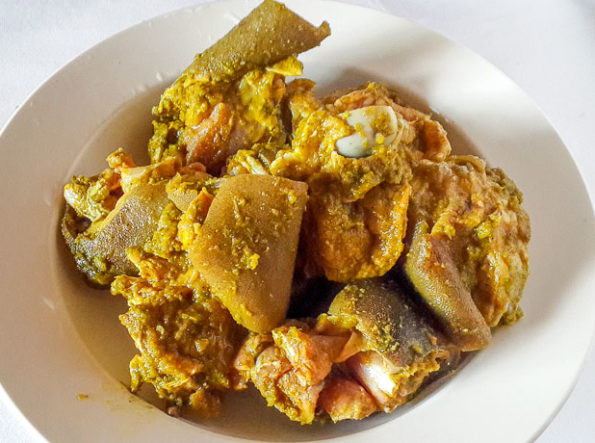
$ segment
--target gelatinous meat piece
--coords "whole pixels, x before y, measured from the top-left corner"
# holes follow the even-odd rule
[[[165,189],[165,181],[153,184],[141,184],[124,194],[118,201],[115,208],[104,218],[88,227],[81,233],[77,227],[77,218],[72,209],[68,206],[62,222],[62,233],[75,258],[79,270],[87,276],[91,282],[100,285],[108,285],[117,274],[136,274],[136,269],[126,256],[126,248],[141,246],[150,239],[156,229],[161,212],[169,202]]]
[[[408,212],[408,244],[410,243],[416,226],[423,222],[428,225],[428,233],[413,241],[410,259],[410,271],[420,271],[420,260],[424,261],[424,254],[429,254],[443,265],[444,272],[433,266],[434,272],[429,272],[429,263],[425,267],[425,277],[412,275],[412,281],[420,293],[433,298],[436,302],[441,295],[437,292],[432,295],[426,291],[435,288],[446,291],[448,285],[460,292],[464,289],[470,294],[489,327],[516,321],[522,314],[518,305],[529,271],[528,244],[530,237],[529,217],[521,205],[522,195],[515,185],[501,170],[487,168],[484,161],[474,156],[451,156],[446,161],[438,163],[422,159],[414,169],[412,184],[413,190]],[[452,326],[460,332],[472,324],[453,326],[461,320],[452,316]],[[449,314],[445,311],[438,315],[444,319]],[[485,338],[478,341],[484,343],[486,334],[480,333]]]
[[[489,345],[491,338],[491,332],[482,315],[476,306],[471,295],[461,280],[454,258],[450,254],[443,240],[437,237],[433,237],[427,233],[427,226],[426,222],[421,222],[416,228],[410,249],[405,262],[405,272],[412,284],[430,308],[434,312],[444,325],[449,335],[460,347],[462,351],[473,351],[485,348]]]
[[[348,370],[373,396],[379,405],[379,409],[388,412],[409,400],[418,389],[429,374],[439,370],[443,363],[458,360],[458,351],[433,326],[410,302],[403,291],[396,283],[379,279],[369,279],[350,284],[338,294],[329,309],[329,317],[334,324],[345,327],[350,325],[363,336],[363,343],[361,352],[349,358],[346,363]]]
[[[216,195],[189,255],[193,263],[210,286],[213,293],[229,310],[236,321],[250,330],[257,332],[267,332],[284,321],[288,305],[301,222],[307,199],[307,184],[273,176],[240,175],[224,180]]]
[[[215,81],[228,80],[252,69],[273,64],[285,58],[305,51],[319,45],[323,39],[330,35],[330,29],[327,22],[323,22],[318,29],[294,13],[281,3],[271,0],[266,0],[256,8],[229,32],[212,46],[197,56],[195,60],[187,70],[199,81]]]

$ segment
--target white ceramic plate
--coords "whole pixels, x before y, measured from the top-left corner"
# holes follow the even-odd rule
[[[340,437],[342,441],[505,441],[526,441],[537,436],[566,398],[576,378],[593,333],[595,313],[595,270],[592,208],[577,169],[553,128],[530,100],[508,78],[478,56],[439,35],[401,19],[354,6],[310,0],[287,1],[289,6],[316,24],[328,19],[333,33],[320,47],[302,55],[306,76],[318,81],[320,91],[355,85],[367,80],[380,80],[400,90],[407,101],[441,115],[456,151],[477,153],[505,170],[525,193],[525,206],[532,219],[531,270],[522,305],[527,316],[513,327],[498,330],[490,347],[476,356],[458,375],[436,391],[391,416],[379,414],[361,422],[299,427],[265,406],[263,400],[248,394],[230,398],[223,419],[196,422],[174,419],[128,392],[123,385],[129,382],[127,363],[135,349],[116,316],[126,310],[123,302],[105,292],[88,289],[75,271],[57,230],[62,208],[61,190],[72,174],[92,174],[103,168],[105,155],[123,145],[141,161],[150,130],[150,107],[158,101],[159,94],[198,53],[216,40],[259,3],[253,0],[217,3],[179,11],[141,24],[104,41],[61,69],[31,96],[0,134],[0,194],[5,213],[0,222],[0,240],[4,251],[1,263],[0,354],[0,383],[18,408],[45,438],[58,441],[227,441],[235,437],[271,440],[315,440]],[[89,395],[80,401],[77,394]]]

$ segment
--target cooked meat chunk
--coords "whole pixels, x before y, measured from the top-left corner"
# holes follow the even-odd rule
[[[518,305],[528,273],[528,244],[530,237],[530,228],[528,215],[521,206],[522,196],[514,184],[501,170],[487,168],[483,160],[472,156],[452,156],[448,160],[438,163],[423,159],[415,169],[412,182],[413,191],[408,213],[410,237],[415,231],[415,226],[422,222],[428,224],[428,233],[424,235],[424,243],[440,249],[440,255],[449,262],[449,281],[459,287],[449,289],[450,293],[461,298],[464,291],[469,293],[490,328],[502,323],[514,322],[522,313]],[[430,307],[442,303],[435,297],[448,297],[445,292],[429,294],[423,287],[443,288],[447,275],[442,272],[426,274],[423,284],[419,278],[413,277],[412,281],[422,295],[435,299],[429,301]],[[416,262],[421,253],[413,248],[404,266],[409,262],[412,269],[421,269]],[[453,312],[443,312],[442,316],[459,315]],[[445,299],[445,307],[455,301]],[[451,317],[454,324],[459,321]]]
[[[150,240],[158,228],[160,217],[170,201],[167,189],[168,180],[177,175],[181,188],[190,183],[203,183],[212,188],[208,174],[198,172],[196,163],[184,167],[179,158],[168,158],[161,162],[146,166],[135,166],[129,156],[120,149],[106,158],[110,167],[94,178],[74,177],[72,182],[66,186],[64,192],[68,203],[61,224],[61,230],[66,242],[74,257],[78,267],[93,285],[106,286],[119,274],[137,275],[136,267],[127,259],[126,250],[132,247],[141,247]],[[77,195],[76,204],[72,205],[71,199],[82,182],[92,183],[85,192]],[[104,214],[97,214],[97,207],[112,208]],[[103,195],[105,199],[93,199],[90,195]],[[91,213],[97,215],[96,219],[87,217]],[[109,181],[104,177],[110,177]]]
[[[62,221],[62,233],[75,258],[79,270],[87,276],[91,282],[102,286],[110,283],[114,277],[120,274],[136,274],[136,269],[126,256],[126,249],[130,247],[141,246],[150,239],[157,227],[160,214],[169,201],[165,191],[165,183],[139,185],[118,200],[115,208],[104,218],[90,225],[84,225],[85,229],[81,231],[78,227],[80,222],[68,206]]]
[[[362,280],[357,283],[347,285],[334,299],[327,314],[322,314],[316,321],[302,322],[291,321],[268,334],[252,335],[245,343],[236,360],[235,367],[238,372],[236,388],[243,389],[249,380],[257,387],[270,406],[274,406],[290,418],[303,424],[311,423],[317,415],[329,414],[333,421],[363,418],[376,411],[390,412],[411,398],[417,391],[428,375],[440,369],[441,365],[457,361],[458,351],[416,311],[396,284],[378,280]]]
[[[238,323],[253,331],[265,333],[284,321],[287,310],[302,218],[307,199],[307,187],[304,183],[273,176],[239,175],[225,180],[216,194],[205,220],[191,248],[190,255],[193,264],[210,286],[213,293],[227,308]]]
[[[485,348],[489,344],[491,337],[491,332],[481,313],[476,306],[469,292],[462,282],[455,262],[443,240],[427,233],[428,228],[426,222],[422,222],[416,227],[411,245],[405,264],[405,272],[413,285],[427,304],[443,323],[450,336],[460,347],[462,351],[473,351]]]
[[[165,399],[171,408],[191,407],[205,417],[217,415],[219,404],[219,393],[229,388],[232,363],[244,333],[243,329],[236,324],[227,310],[198,282],[184,285],[182,281],[167,281],[171,277],[171,268],[165,260],[154,257],[138,256],[136,260],[141,273],[139,277],[120,275],[112,284],[112,294],[125,296],[130,309],[120,317],[122,323],[128,330],[139,352],[130,362],[131,388],[134,393],[144,383],[152,384],[160,398]],[[159,271],[168,269],[170,275],[165,276]],[[181,278],[183,267],[175,276]]]
[[[223,103],[215,105],[209,116],[202,121],[195,127],[191,127],[183,129],[182,141],[186,147],[186,162],[189,164],[195,162],[203,163],[209,171],[219,172],[224,165],[228,152],[229,138],[231,133],[233,122],[233,110],[230,105]]]
[[[158,106],[154,108],[154,134],[149,143],[149,153],[152,164],[166,157],[184,154],[188,161],[196,160],[204,162],[210,173],[219,174],[226,158],[242,149],[251,149],[255,143],[266,143],[276,151],[285,144],[287,136],[281,117],[281,102],[285,94],[285,75],[301,75],[302,65],[295,59],[296,55],[320,44],[331,32],[326,21],[318,29],[278,2],[266,0],[227,34],[212,46],[196,57],[194,61],[164,93]]]
[[[270,173],[308,182],[310,189],[310,199],[306,219],[306,255],[311,258],[310,269],[319,269],[331,280],[343,282],[383,275],[394,266],[402,251],[410,189],[408,182],[411,175],[410,165],[416,132],[413,125],[391,109],[387,113],[385,104],[392,101],[378,84],[348,94],[369,97],[352,102],[341,96],[332,104],[325,105],[314,98],[311,83],[298,81],[289,86],[289,106],[292,113],[293,137],[291,149],[279,151],[270,166]],[[360,148],[349,141],[351,149],[363,149],[368,154],[351,158],[343,155],[338,151],[337,142],[359,134],[355,128],[365,124],[367,131]],[[352,121],[349,116],[356,106],[368,106]],[[384,106],[370,106],[379,103]]]
[[[330,35],[330,29],[327,22],[323,22],[321,26],[317,28],[300,17],[281,3],[271,0],[265,0],[221,39],[205,51],[197,56],[186,72],[193,74],[197,81],[214,82],[233,79],[249,70],[272,65],[288,57],[308,50],[320,44],[324,39]]]
[[[349,338],[349,331],[341,331],[340,335],[319,334],[306,323],[289,320],[287,324],[274,329],[271,333],[251,336],[245,343],[236,360],[235,367],[238,372],[238,379],[235,389],[244,389],[248,381],[252,382],[266,400],[269,406],[273,406],[293,420],[306,425],[314,420],[319,395],[324,386],[324,381]]]
[[[364,198],[355,202],[344,202],[334,194],[322,192],[316,193],[316,187],[311,198],[307,217],[305,247],[308,252],[325,271],[326,277],[331,280],[342,282],[365,277],[385,274],[396,262],[403,248],[402,238],[404,237],[407,223],[406,215],[410,192],[409,185],[393,185],[383,184],[374,188],[367,193]]]
[[[410,399],[417,391],[428,375],[440,369],[443,364],[449,365],[458,360],[458,351],[409,300],[408,297],[396,283],[377,279],[370,279],[351,284],[336,296],[329,309],[329,318],[333,324],[345,327],[351,325],[363,336],[363,345],[360,352],[349,358],[345,364],[350,372],[374,398],[380,410],[390,412]]]
[[[335,422],[343,420],[359,420],[367,417],[377,411],[378,407],[374,397],[358,382],[350,376],[345,374],[338,369],[334,369],[325,381],[324,387],[319,396],[318,405],[320,411],[326,413]]]

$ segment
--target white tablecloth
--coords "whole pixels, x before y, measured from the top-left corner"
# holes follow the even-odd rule
[[[345,0],[349,2],[382,10],[427,26],[470,48],[497,66],[525,90],[545,113],[568,146],[588,186],[591,197],[595,196],[595,139],[592,135],[595,130],[595,3],[591,0],[560,1],[556,0],[501,0],[497,1],[433,0]],[[57,69],[83,51],[107,37],[136,23],[171,10],[204,2],[199,0],[134,0],[111,2],[104,0],[1,0],[0,8],[0,126],[4,125],[10,116],[34,89]],[[542,443],[557,442],[595,442],[595,351],[591,349],[575,389],[560,412],[538,440]],[[39,441],[38,436],[12,405],[0,399],[0,442]]]

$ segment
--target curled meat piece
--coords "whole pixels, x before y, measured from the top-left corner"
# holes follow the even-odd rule
[[[420,161],[414,170],[412,182],[413,191],[408,213],[410,234],[407,243],[411,245],[405,261],[405,270],[414,287],[446,323],[461,339],[461,332],[466,328],[475,336],[476,342],[466,344],[480,348],[487,344],[489,335],[479,321],[461,322],[461,313],[473,311],[469,302],[463,302],[468,307],[459,311],[460,300],[468,300],[468,292],[488,326],[514,322],[523,314],[518,305],[528,274],[528,244],[530,237],[529,217],[522,207],[522,195],[511,180],[500,170],[487,168],[484,161],[474,156],[451,156],[445,162]],[[427,224],[427,234],[415,228],[421,224]],[[436,259],[442,266],[429,266],[432,258]]]
[[[134,166],[130,157],[120,149],[108,157],[110,168],[105,170],[99,177],[95,185],[102,183],[104,177],[112,178],[110,187],[119,191],[108,195],[107,199],[114,199],[111,209],[107,213],[96,219],[88,219],[88,212],[97,206],[87,204],[87,210],[83,210],[77,205],[73,206],[69,200],[61,224],[61,232],[76,261],[78,269],[83,272],[92,284],[105,287],[119,274],[137,275],[136,268],[127,257],[127,248],[141,247],[152,238],[159,226],[161,216],[166,207],[173,201],[180,203],[184,200],[188,201],[192,196],[185,199],[181,194],[191,185],[213,187],[213,178],[204,172],[204,166],[198,163],[182,166],[181,159],[172,157],[147,166]],[[75,177],[72,183],[66,186],[65,194],[70,195],[74,192],[73,185],[80,184],[81,178]],[[168,179],[173,177],[177,184],[177,193],[172,193],[167,190],[172,187]],[[106,207],[106,199],[101,204]]]
[[[248,381],[252,382],[266,399],[269,406],[274,406],[290,418],[303,424],[311,423],[316,417],[328,416],[334,421],[363,418],[377,411],[390,412],[410,399],[418,390],[429,374],[454,364],[458,358],[458,352],[414,307],[395,283],[373,279],[347,285],[334,299],[327,313],[306,322],[291,321],[275,329],[269,334],[253,335],[245,342],[236,359],[235,367],[238,374],[235,385],[237,389],[244,389]]]
[[[433,237],[427,233],[428,227],[425,222],[421,222],[416,228],[411,245],[405,264],[405,272],[413,285],[427,304],[443,323],[449,335],[460,347],[462,351],[473,351],[485,348],[489,345],[491,338],[491,332],[481,313],[476,306],[469,292],[462,282],[454,261],[448,250],[448,246],[439,238]]]
[[[141,246],[150,239],[157,228],[158,222],[162,211],[169,202],[165,189],[165,182],[151,184],[144,184],[137,186],[120,197],[114,209],[104,218],[92,224],[82,223],[69,205],[62,220],[61,230],[67,244],[73,254],[79,270],[84,273],[92,283],[102,286],[109,284],[116,275],[123,274],[136,274],[136,269],[126,256],[126,248]]]
[[[459,352],[408,299],[402,289],[394,282],[377,279],[359,281],[349,285],[335,297],[329,309],[328,318],[336,326],[353,328],[363,336],[363,345],[360,352],[349,358],[345,363],[346,369],[373,397],[378,406],[378,410],[391,412],[398,406],[409,400],[418,390],[427,376],[440,369],[450,367],[458,361]]]

